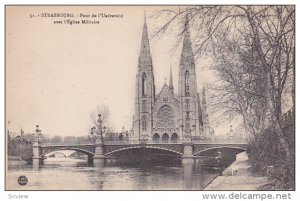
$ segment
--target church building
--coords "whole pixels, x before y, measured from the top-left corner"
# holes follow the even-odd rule
[[[197,77],[195,67],[195,63],[190,36],[188,21],[186,20],[184,28],[183,44],[182,49],[179,68],[178,90],[176,94],[173,85],[172,72],[170,68],[169,84],[165,83],[157,95],[156,93],[155,80],[153,72],[153,66],[148,35],[146,20],[144,20],[140,54],[138,60],[138,65],[136,77],[135,104],[135,110],[133,120],[133,135],[134,139],[144,139],[156,142],[175,142],[181,140],[186,133],[189,133],[192,139],[201,139],[210,138],[213,132],[209,125],[208,115],[206,109],[205,90],[203,86],[202,101],[200,101],[200,96],[197,90]]]

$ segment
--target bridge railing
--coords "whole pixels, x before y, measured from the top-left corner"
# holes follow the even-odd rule
[[[141,144],[181,144],[185,142],[181,140],[176,140],[170,141],[172,140],[164,141],[154,141],[150,140],[146,141],[138,140],[112,140],[110,141],[104,141],[105,146],[106,145],[122,145]],[[202,140],[197,139],[199,140],[192,140],[193,145],[194,144],[246,144],[248,143],[244,140],[223,139],[218,139],[212,140],[208,139]],[[66,141],[68,142],[63,141],[65,142],[47,143],[42,143],[43,146],[69,146],[88,145],[93,145],[93,142],[89,141]]]
[[[217,139],[213,140],[207,139],[209,140],[192,140],[192,143],[195,144],[247,144],[247,141],[245,140],[229,139]]]
[[[181,144],[185,142],[186,141],[180,140],[171,140],[165,141],[159,140],[161,141],[151,140],[145,140],[147,141],[139,140],[115,140],[111,141],[104,141],[104,144],[109,145],[128,144],[139,144],[143,143],[148,144]],[[247,142],[246,140],[228,139],[213,139],[215,140],[209,139],[195,139],[191,141],[194,144],[247,144]]]
[[[64,142],[45,142],[47,143],[42,142],[43,147],[44,145],[51,146],[69,146],[84,145],[93,145],[93,143],[89,141],[66,141],[68,142],[62,141]]]
[[[182,144],[182,141],[181,140],[171,141],[155,141],[149,140],[151,141],[135,140],[117,140],[113,141],[105,141],[104,144],[107,145],[112,145],[129,144]]]

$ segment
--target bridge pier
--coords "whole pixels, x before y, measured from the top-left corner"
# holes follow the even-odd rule
[[[182,163],[185,164],[190,163],[194,163],[193,148],[192,138],[191,133],[192,129],[191,131],[190,119],[189,115],[190,111],[188,111],[186,112],[185,129],[185,135],[183,137],[184,143],[183,141],[184,151],[183,149]]]
[[[194,163],[193,149],[192,144],[192,143],[185,143],[183,144],[184,148],[182,159],[182,163],[185,164],[190,163]]]
[[[40,144],[39,144],[35,142],[33,145],[33,155],[32,160],[33,166],[36,166],[37,167],[43,163],[43,157],[41,156],[42,154],[42,150]]]
[[[41,146],[40,137],[41,133],[40,135],[41,130],[38,129],[39,126],[37,124],[37,127],[34,141],[33,146],[33,155],[32,160],[34,168],[35,167],[37,167],[43,163],[42,150]]]
[[[98,118],[96,126],[97,126],[97,128],[95,127],[92,128],[92,132],[90,133],[94,134],[95,140],[96,138],[95,145],[95,154],[93,160],[94,165],[98,167],[103,167],[104,165],[105,160],[104,149],[103,139],[103,135],[105,128],[105,126],[103,126],[103,122],[101,118],[101,114],[98,114]]]
[[[33,157],[32,165],[35,167],[38,167],[43,164],[43,159],[44,158],[40,157],[35,158]]]
[[[99,167],[103,167],[105,160],[106,156],[105,158],[103,147],[103,145],[101,142],[100,144],[96,144],[95,150],[95,154],[93,158],[93,164],[98,167],[99,165]]]

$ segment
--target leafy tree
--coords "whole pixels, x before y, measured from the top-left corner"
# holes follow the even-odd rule
[[[205,55],[215,58],[213,68],[217,73],[219,79],[215,82],[213,87],[215,94],[213,103],[216,110],[223,110],[225,114],[235,113],[241,115],[244,121],[244,127],[251,135],[253,144],[256,144],[262,158],[255,158],[259,160],[271,161],[282,168],[282,164],[274,162],[275,153],[280,153],[279,158],[290,166],[283,166],[288,169],[283,176],[282,182],[288,178],[293,178],[294,174],[288,175],[293,172],[294,156],[294,148],[291,144],[292,136],[286,134],[282,118],[283,105],[287,96],[294,99],[295,43],[295,6],[240,6],[189,6],[178,9],[165,9],[157,15],[169,18],[167,22],[157,29],[156,36],[166,33],[170,28],[173,32],[174,25],[182,24],[178,31],[178,42],[181,39],[185,30],[184,21],[188,21],[191,30],[195,33],[194,38],[196,45],[194,55],[198,57]],[[274,148],[278,149],[270,155],[264,153],[268,149],[273,150]],[[272,131],[268,135],[264,134],[265,127]],[[253,156],[258,153],[253,151]],[[271,142],[266,144],[265,140]]]

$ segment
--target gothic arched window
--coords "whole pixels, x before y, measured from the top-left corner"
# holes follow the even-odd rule
[[[142,96],[145,96],[146,94],[146,73],[143,73],[142,76]]]
[[[185,95],[189,95],[190,94],[189,89],[189,72],[187,69],[185,72]]]
[[[141,121],[142,126],[142,130],[146,130],[147,129],[147,125],[146,116],[142,116]]]

